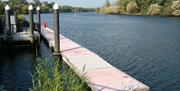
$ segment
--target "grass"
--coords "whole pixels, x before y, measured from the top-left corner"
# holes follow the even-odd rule
[[[33,87],[29,90],[32,91],[88,91],[92,90],[87,86],[86,80],[87,81],[85,77],[81,77],[81,79],[72,69],[68,68],[64,69],[66,68],[62,65],[59,65],[58,61],[53,64],[49,63],[51,62],[47,60],[42,60],[38,59],[37,63],[35,68],[36,68],[35,72],[32,76],[33,82]]]

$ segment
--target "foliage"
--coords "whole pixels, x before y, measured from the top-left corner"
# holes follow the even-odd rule
[[[115,14],[124,13],[125,12],[125,8],[123,7],[115,6],[111,6],[107,8],[106,8],[104,13],[109,14]]]
[[[46,13],[53,12],[53,8],[52,7],[54,4],[54,2],[50,2],[44,1],[40,2],[40,0],[33,0],[33,3],[28,3],[27,1],[29,0],[11,0],[2,2],[2,0],[0,0],[0,14],[3,14],[4,12],[4,8],[6,3],[9,5],[12,10],[16,10],[18,14],[27,14],[28,12],[28,8],[29,4],[32,4],[34,7],[34,11],[35,9],[35,7],[40,6],[41,7],[41,11],[42,13]],[[76,9],[81,12],[85,12],[94,11],[94,9],[92,8],[86,8],[78,7],[64,6],[60,6],[63,7],[59,9],[63,12],[74,12],[75,8]]]
[[[33,85],[32,89],[29,90],[32,91],[90,91],[89,87],[87,86],[85,78],[79,78],[70,68],[66,68],[64,71],[64,66],[60,66],[58,62],[55,62],[55,64],[50,64],[50,61],[46,60],[38,60],[37,65],[36,63],[36,68],[35,72],[32,77],[33,77]]]
[[[171,9],[174,11],[178,9],[180,9],[180,1],[174,1],[172,5]]]
[[[100,13],[100,8],[98,6],[96,9],[96,13]]]
[[[148,15],[159,15],[160,14],[162,10],[162,6],[161,6],[156,3],[157,4],[154,4],[150,5],[149,9],[148,10]]]
[[[129,13],[137,13],[138,11],[138,6],[136,2],[134,1],[130,2],[127,6],[126,11]]]
[[[79,7],[65,6],[61,6],[60,8],[60,12],[76,12],[74,11],[79,12],[85,12],[94,11],[94,9],[92,8],[85,8]]]
[[[4,4],[1,0],[0,1],[0,15],[3,14],[5,5]]]
[[[127,5],[130,1],[131,0],[117,0],[116,4],[117,6],[126,7]]]
[[[154,13],[157,15],[157,14],[160,15],[176,15],[180,16],[179,13],[179,8],[178,10],[180,3],[179,5],[180,0],[116,0],[115,6],[117,6],[121,7],[121,11],[123,6],[124,9],[125,7],[126,12],[122,13],[122,12],[119,14],[130,14],[134,15],[136,12],[136,14],[138,13],[140,15],[146,15]],[[107,12],[111,12],[112,10],[113,9],[108,9],[111,11],[107,11],[105,7],[104,9],[104,6],[102,6],[101,11],[101,13]],[[158,8],[159,8],[158,10],[157,8],[157,7],[153,6],[155,5],[156,4],[162,7],[161,10],[159,6]],[[155,11],[157,12],[154,12],[155,7],[156,9]],[[152,7],[150,8],[150,5],[151,6]],[[154,9],[152,9],[152,8],[153,7]],[[159,12],[158,14],[157,11]]]
[[[18,21],[18,25],[22,27],[27,27],[29,24],[27,20],[26,20],[24,16],[20,15],[17,16]]]
[[[22,12],[21,11],[22,6],[27,4],[27,1],[25,0],[9,0],[8,3],[8,4],[11,8],[13,10],[17,10],[17,12],[18,14]],[[24,12],[24,11],[23,10],[23,12]]]
[[[24,14],[28,13],[28,5],[21,5],[21,8],[19,9],[19,13]]]
[[[40,5],[40,0],[33,0],[34,4],[36,5]]]
[[[175,11],[171,13],[176,16],[180,16],[180,10],[175,10]]]
[[[172,10],[172,14],[176,16],[180,16],[180,0],[176,1],[174,1],[171,8]]]
[[[103,8],[107,8],[111,6],[109,1],[107,0],[106,0],[105,5],[104,3]]]

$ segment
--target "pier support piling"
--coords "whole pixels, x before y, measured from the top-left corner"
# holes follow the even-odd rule
[[[30,40],[33,45],[34,43],[34,30],[33,17],[33,6],[31,5],[30,4],[28,8],[29,12],[29,21],[30,27],[30,31],[29,31],[31,39]]]
[[[59,25],[59,6],[56,2],[53,6],[54,12],[54,38],[55,42],[54,53],[56,60],[61,60],[62,58],[60,52],[60,38]]]
[[[6,31],[7,41],[10,42],[12,41],[11,30],[10,16],[10,6],[8,5],[5,6],[5,10],[6,24],[6,28],[7,30]]]
[[[40,15],[41,11],[40,13],[40,7],[38,5],[37,9],[37,13],[38,23],[38,31],[41,35],[41,13]]]

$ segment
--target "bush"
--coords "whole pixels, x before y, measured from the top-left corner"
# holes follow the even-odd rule
[[[146,14],[151,15],[159,15],[160,14],[162,10],[162,6],[161,6],[157,4],[151,4],[148,10],[148,13]]]
[[[104,12],[104,13],[109,14],[118,14],[125,13],[125,8],[124,7],[116,6],[111,6],[107,8],[106,8]]]
[[[130,2],[127,6],[126,11],[129,13],[137,13],[139,11],[137,3],[134,1]]]
[[[169,6],[164,6],[163,10],[162,15],[172,15],[171,5],[167,5]]]
[[[171,11],[174,11],[180,9],[180,1],[173,1],[171,9],[173,10]]]
[[[29,90],[32,91],[90,91],[90,90],[86,83],[86,79],[82,77],[83,78],[79,78],[70,68],[68,68],[63,71],[64,68],[63,66],[60,66],[58,62],[55,63],[52,67],[50,66],[54,64],[50,64],[50,61],[38,60],[38,63],[36,65],[36,71],[33,76],[33,85],[32,89]],[[59,69],[62,68],[63,68],[63,69]]]
[[[179,16],[180,16],[180,1],[174,1],[171,8],[172,12],[172,15]]]
[[[29,25],[28,21],[27,21],[23,15],[18,15],[17,17],[18,21],[18,25],[21,27],[28,27]]]
[[[111,6],[110,2],[107,0],[106,0],[105,5],[104,3],[103,8],[107,8]]]
[[[172,14],[175,16],[180,16],[180,10],[175,10]]]

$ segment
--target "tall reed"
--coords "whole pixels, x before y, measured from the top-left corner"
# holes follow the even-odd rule
[[[87,86],[86,79],[87,78],[82,77],[80,78],[73,70],[69,68],[65,68],[63,65],[59,65],[59,63],[58,62],[54,62],[54,64],[51,64],[50,61],[46,60],[37,60],[37,62],[35,72],[32,76],[33,85],[30,91],[90,91],[91,89]],[[65,70],[63,70],[64,68]]]

